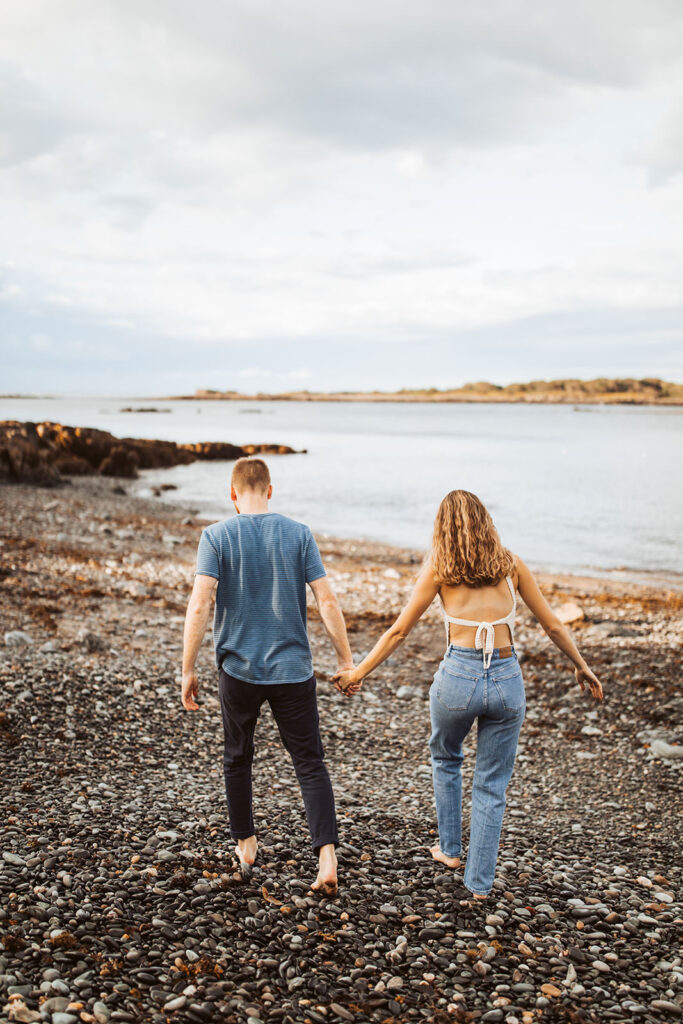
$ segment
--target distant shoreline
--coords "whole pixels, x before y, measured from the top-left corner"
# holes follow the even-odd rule
[[[166,396],[160,401],[220,401],[265,402],[272,401],[303,402],[405,404],[488,404],[504,405],[521,404],[546,405],[618,405],[683,407],[683,399],[655,399],[611,397],[607,398],[532,398],[528,397],[510,398],[441,396],[437,397],[423,397],[384,393],[379,394],[363,393],[339,395],[332,393],[314,393],[302,394],[292,393],[270,394],[246,394],[237,393],[216,395],[188,395]]]
[[[255,401],[439,403],[550,404],[571,404],[664,405],[668,406],[683,405],[683,385],[652,378],[634,379],[600,379],[590,381],[570,380],[540,381],[502,386],[484,382],[469,384],[457,389],[403,389],[393,392],[373,391],[369,392],[353,391],[328,392],[296,391],[292,392],[245,394],[236,391],[198,390],[192,395],[169,396],[162,400],[186,401],[190,400]]]

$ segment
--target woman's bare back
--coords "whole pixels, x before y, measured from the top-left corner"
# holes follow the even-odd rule
[[[470,620],[476,623],[483,621],[492,622],[505,617],[510,613],[512,606],[512,598],[506,578],[503,578],[496,586],[473,587],[463,583],[455,586],[443,584],[439,592],[446,613],[451,617]],[[475,648],[476,626],[465,626],[449,623],[449,642],[459,646]],[[506,624],[494,626],[494,646],[498,648],[508,646],[513,642],[509,628]],[[517,576],[516,571],[511,578],[513,587],[517,588]]]

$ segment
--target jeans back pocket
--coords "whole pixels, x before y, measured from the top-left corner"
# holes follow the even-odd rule
[[[446,667],[443,662],[439,669],[435,680],[436,686],[436,697],[443,706],[449,710],[466,710],[469,706],[476,689],[479,677],[471,674],[462,669]]]
[[[504,708],[509,711],[518,712],[525,707],[526,701],[524,683],[521,670],[518,664],[510,671],[511,666],[498,671],[494,670],[490,677],[497,691]]]

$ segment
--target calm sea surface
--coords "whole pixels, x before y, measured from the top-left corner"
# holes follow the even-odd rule
[[[683,573],[683,411],[679,409],[593,406],[460,405],[275,402],[171,402],[92,398],[0,399],[0,419],[46,420],[105,429],[119,436],[161,438],[179,441],[277,442],[308,450],[306,455],[269,458],[274,486],[272,508],[307,522],[317,532],[346,537],[370,538],[404,546],[427,548],[438,502],[453,487],[475,491],[490,508],[504,542],[536,567],[577,572],[620,568],[671,573]],[[189,506],[211,520],[232,512],[228,499],[229,463],[197,463],[161,472],[147,471],[135,487],[144,493],[161,481],[178,485],[166,499]],[[120,412],[126,404],[137,408],[150,405],[170,411],[156,414]]]

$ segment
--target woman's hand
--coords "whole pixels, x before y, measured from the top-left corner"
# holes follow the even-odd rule
[[[576,679],[583,693],[587,685],[592,696],[599,700],[603,700],[603,690],[600,682],[592,671],[587,666],[583,669],[576,668],[575,673]]]
[[[331,678],[331,680],[337,690],[349,696],[358,692],[361,688],[363,679],[358,677],[355,669],[339,669]]]

